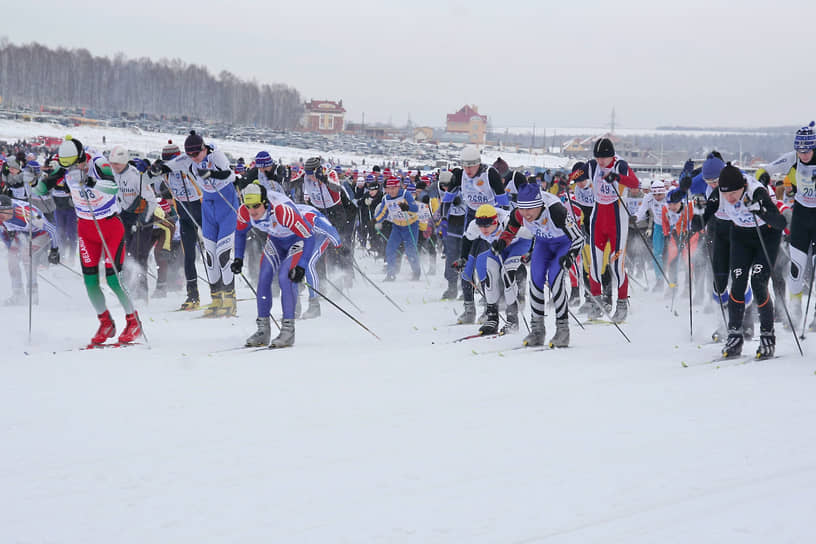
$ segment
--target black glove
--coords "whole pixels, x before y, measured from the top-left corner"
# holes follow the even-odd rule
[[[197,173],[199,177],[203,179],[207,179],[211,174],[210,170],[206,168],[197,168]]]
[[[404,211],[408,211],[410,206],[409,205],[406,201],[402,201],[398,204],[400,208],[400,209]]]
[[[426,194],[426,195],[423,196],[421,200],[423,203],[428,204],[430,203],[430,196]]]
[[[288,274],[288,278],[293,282],[298,283],[304,279],[305,275],[305,269],[299,266],[295,266],[289,270]]]
[[[614,183],[619,181],[620,180],[620,176],[617,172],[611,171],[604,178],[604,180],[610,183]]]
[[[499,255],[503,252],[507,245],[506,241],[500,238],[498,238],[493,242],[491,246],[491,250],[495,255]]]
[[[60,256],[58,248],[51,248],[48,255],[48,260],[49,264],[56,265],[60,264]]]
[[[461,205],[462,201],[461,197],[457,195],[453,200],[452,203],[454,206],[458,206]]]
[[[767,172],[763,172],[758,178],[759,182],[766,186],[770,183],[770,176]]]
[[[338,253],[342,256],[342,257],[347,258],[352,254],[351,249],[347,246],[344,246],[344,245],[337,248]]]
[[[463,270],[467,262],[467,258],[459,258],[452,263],[452,268],[457,271]]]
[[[239,258],[235,258],[232,263],[231,262],[230,268],[233,273],[234,274],[238,275],[241,273],[243,264],[243,259]]]
[[[573,250],[570,250],[564,255],[560,257],[559,262],[560,266],[565,269],[569,269],[573,266],[575,257],[576,256]]]
[[[528,252],[521,255],[520,259],[521,263],[526,265],[530,262],[531,258],[531,252]]]

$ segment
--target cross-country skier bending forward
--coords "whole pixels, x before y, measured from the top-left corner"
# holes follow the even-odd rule
[[[518,289],[516,281],[516,273],[521,263],[522,256],[529,253],[532,235],[526,228],[517,229],[505,240],[499,241],[499,237],[504,233],[510,219],[510,212],[496,208],[489,204],[482,204],[476,211],[474,220],[470,222],[463,236],[460,258],[453,264],[455,268],[462,271],[462,277],[466,282],[484,286],[484,294],[487,304],[485,321],[478,331],[483,335],[497,333],[499,321],[498,304],[500,297],[504,295],[506,306],[506,323],[501,332],[504,334],[518,331]],[[466,310],[474,308],[473,289],[464,293]]]
[[[236,232],[235,258],[231,265],[233,274],[241,274],[247,234],[252,226],[268,234],[260,264],[260,270],[257,291],[257,304],[258,316],[256,320],[258,330],[246,340],[246,346],[262,346],[268,343],[271,348],[289,347],[295,343],[295,308],[297,293],[297,283],[303,280],[306,272],[306,266],[314,250],[315,238],[309,225],[289,198],[279,192],[268,192],[260,185],[252,183],[243,190],[244,204],[239,208]],[[280,286],[283,315],[280,334],[269,344],[271,334],[269,317],[272,303],[271,285],[276,274]]]
[[[518,190],[517,209],[513,212],[499,241],[494,244],[494,248],[500,248],[515,236],[521,227],[529,230],[534,237],[532,252],[530,258],[530,295],[532,313],[531,332],[523,341],[524,345],[537,346],[544,344],[545,332],[544,320],[546,305],[544,286],[549,285],[556,312],[556,331],[549,343],[551,347],[565,347],[569,345],[568,298],[565,280],[576,256],[580,253],[584,240],[581,230],[558,197],[542,190],[536,184],[526,184]]]

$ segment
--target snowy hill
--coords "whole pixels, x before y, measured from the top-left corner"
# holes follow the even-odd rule
[[[80,279],[60,266],[40,271],[71,297],[41,282],[41,305],[34,307],[33,342],[28,344],[27,308],[3,308],[0,323],[6,356],[0,362],[0,499],[0,541],[105,543],[184,542],[380,543],[809,542],[815,537],[811,515],[816,501],[816,407],[813,336],[804,342],[805,359],[797,355],[790,333],[778,327],[778,359],[741,365],[699,364],[717,355],[718,346],[704,344],[720,315],[695,311],[695,340],[689,341],[687,307],[678,304],[680,318],[667,311],[665,301],[633,287],[632,312],[624,327],[631,345],[611,326],[572,327],[572,348],[555,351],[513,350],[525,333],[451,344],[454,339],[476,331],[476,326],[451,326],[462,303],[437,301],[444,287],[441,275],[413,283],[405,270],[397,283],[381,284],[406,311],[401,313],[359,277],[349,294],[365,313],[352,312],[384,339],[380,342],[324,302],[322,318],[298,322],[296,346],[282,351],[218,351],[240,345],[254,330],[255,302],[240,302],[238,318],[209,320],[173,310],[183,298],[180,293],[139,307],[151,346],[79,352],[97,326]],[[382,280],[381,263],[357,256],[374,281]],[[121,308],[108,293],[108,303],[119,328],[124,324]],[[248,287],[239,286],[238,297],[251,297]],[[6,276],[0,282],[0,294],[9,290]],[[553,317],[547,317],[548,336],[553,332]],[[754,341],[746,343],[746,355],[756,349]],[[334,291],[326,293],[348,307]]]

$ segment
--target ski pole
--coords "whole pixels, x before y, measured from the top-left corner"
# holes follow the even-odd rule
[[[29,229],[28,244],[29,265],[28,276],[28,329],[28,343],[31,344],[32,326],[33,302],[33,295],[32,291],[33,283],[33,276],[35,264],[33,261],[33,231],[34,209],[31,203],[30,189],[26,187],[26,193],[28,204],[28,210],[27,217]]]
[[[354,268],[358,271],[363,278],[367,281],[390,302],[399,310],[404,313],[404,310],[387,294],[372,280],[361,270],[356,261],[352,255],[352,264]]]
[[[341,289],[327,278],[329,277],[322,278],[322,280],[325,281],[334,289],[346,300],[360,312],[362,313],[363,311],[357,304],[340,290]]]
[[[803,316],[802,331],[799,339],[805,340],[805,332],[807,320],[812,294],[813,283],[814,275],[816,275],[816,255],[814,255],[809,259],[810,263],[810,268],[811,276],[809,282],[809,289],[808,296]],[[810,249],[813,250],[813,247]]]
[[[46,278],[43,274],[38,272],[38,276],[45,282],[51,286],[62,294],[69,298],[72,298],[72,296],[63,290],[55,284]]]
[[[766,245],[758,224],[756,212],[752,211],[754,219],[755,227],[766,262],[769,267],[773,265],[772,261],[770,260]],[[783,296],[781,301],[796,344],[801,356],[805,357],[798,337],[796,334],[788,308],[784,300]]]
[[[240,275],[247,285],[250,288],[257,300],[257,290],[253,287],[251,283],[241,271]],[[270,312],[269,316],[280,332],[281,328],[277,321],[274,317]]]
[[[379,340],[382,339],[362,323],[333,301],[325,295],[316,289],[310,284],[304,280],[304,284],[321,297],[343,313],[345,315],[356,323]]]

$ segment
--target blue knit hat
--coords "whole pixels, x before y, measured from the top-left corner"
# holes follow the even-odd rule
[[[255,159],[255,165],[259,168],[268,167],[273,165],[273,161],[270,155],[267,151],[261,151],[256,154]]]
[[[544,204],[539,186],[533,183],[530,183],[523,185],[519,188],[517,198],[517,207],[521,209],[526,209],[538,207]]]
[[[794,149],[797,151],[806,151],[816,149],[816,134],[814,134],[814,126],[816,122],[811,121],[810,124],[799,129],[796,134],[794,142]]]
[[[720,173],[726,164],[719,158],[710,153],[702,165],[702,176],[704,180],[714,180],[718,179]]]

